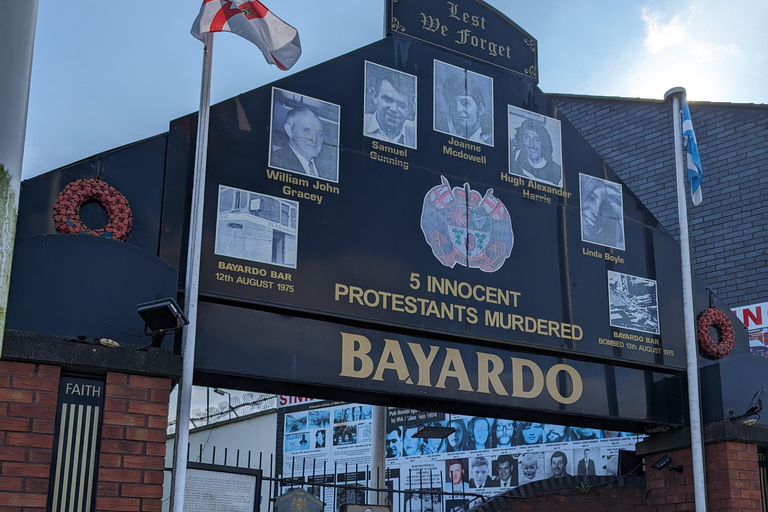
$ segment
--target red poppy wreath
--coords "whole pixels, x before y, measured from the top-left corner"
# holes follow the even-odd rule
[[[697,335],[697,339],[702,350],[708,357],[715,359],[719,359],[724,357],[730,353],[734,346],[735,336],[735,330],[730,320],[724,312],[714,308],[710,308],[699,314],[696,331]],[[712,339],[710,332],[711,327],[715,328],[719,342]]]
[[[130,206],[126,198],[113,187],[97,178],[77,180],[69,184],[62,190],[54,204],[53,211],[55,226],[58,232],[65,234],[86,234],[125,241],[132,230],[133,218]],[[95,202],[104,208],[108,216],[108,223],[104,228],[91,229],[80,220],[80,210],[88,202]]]

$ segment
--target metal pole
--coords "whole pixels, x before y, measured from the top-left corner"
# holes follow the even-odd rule
[[[213,34],[207,32],[204,36],[204,52],[199,115],[197,131],[196,156],[195,164],[185,289],[185,310],[189,323],[183,331],[183,374],[179,385],[172,479],[171,512],[183,512],[186,475],[188,458],[187,453],[195,348],[198,299],[199,277],[203,214],[210,102],[211,69],[213,48]]]
[[[689,231],[685,193],[685,179],[686,171],[683,154],[681,110],[681,98],[685,93],[685,88],[678,87],[669,90],[665,95],[665,102],[672,103],[674,127],[676,175],[682,270],[683,298],[687,363],[687,374],[693,474],[695,506],[696,512],[707,512],[704,465],[699,385],[698,354],[695,337],[694,309]]]
[[[0,176],[0,354],[2,349],[15,237],[23,157],[26,129],[38,0],[27,0],[11,2],[0,2],[0,84]]]
[[[386,486],[385,466],[386,446],[385,448],[386,428],[386,407],[380,406],[372,406],[371,438],[371,487],[377,489],[382,489]],[[368,496],[368,503],[380,504],[384,502],[384,494],[376,492],[369,491]]]

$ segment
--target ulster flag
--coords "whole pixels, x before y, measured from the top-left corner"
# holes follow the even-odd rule
[[[204,0],[199,14],[195,21],[191,30],[192,35],[201,40],[204,33],[225,31],[235,33],[257,45],[269,63],[277,65],[282,70],[290,69],[301,55],[301,46],[297,30],[276,16],[257,0]]]

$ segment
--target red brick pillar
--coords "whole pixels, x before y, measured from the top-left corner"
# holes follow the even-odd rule
[[[46,506],[54,440],[54,427],[58,394],[60,368],[53,366],[0,361],[0,509],[4,512],[43,512]]]
[[[721,512],[761,512],[762,508],[757,451],[757,446],[740,442],[721,441],[705,445],[705,453],[707,496],[707,503],[709,510]],[[649,490],[649,512],[695,511],[691,450],[687,448],[646,456],[647,486]],[[684,473],[680,474],[667,469],[659,470],[653,469],[649,466],[665,453],[671,455],[674,465],[684,465]]]
[[[706,445],[705,454],[707,469],[708,503],[711,510],[726,511],[751,511],[762,512],[762,507],[757,449],[756,445],[740,442],[725,441]]]
[[[163,485],[166,443],[166,432],[171,379],[114,373],[107,373],[104,419],[101,447],[96,504],[96,511],[137,512],[161,512]]]

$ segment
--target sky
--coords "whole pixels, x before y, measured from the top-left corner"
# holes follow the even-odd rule
[[[200,6],[199,0],[165,3],[148,0],[109,2],[39,0],[23,170],[25,180],[102,152],[168,131],[169,121],[198,110],[203,45],[188,33]],[[661,99],[671,87],[685,86],[689,101],[768,103],[768,31],[763,29],[768,17],[768,2],[762,0],[565,0],[489,0],[491,4],[539,41],[539,87],[546,93],[557,93]],[[290,75],[383,38],[385,0],[262,0],[272,11],[299,30],[304,52]],[[285,77],[286,73],[266,64],[257,48],[234,34],[223,34],[215,38],[212,92],[212,104]],[[439,6],[444,0],[427,0]]]
[[[188,33],[201,3],[197,0],[170,3],[147,0],[109,2],[39,0],[25,149],[22,174],[27,179],[120,146],[166,132],[170,121],[198,110],[203,46]],[[768,2],[762,0],[575,0],[489,0],[490,4],[538,40],[539,87],[546,93],[555,93],[659,99],[672,87],[685,86],[689,101],[768,103],[768,31],[763,29],[768,17]],[[272,11],[299,30],[304,53],[294,68],[286,73],[267,65],[257,48],[232,33],[215,36],[211,103],[218,102],[365,46],[383,37],[385,0],[262,0]],[[192,409],[205,407],[205,390],[195,390]],[[223,399],[210,392],[212,405]],[[442,6],[444,0],[424,0]],[[458,4],[475,0],[452,0]]]

